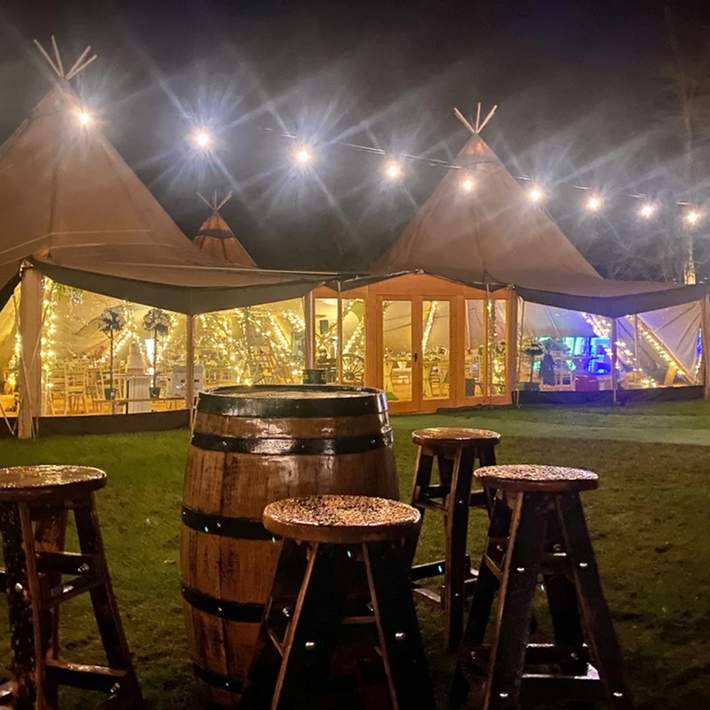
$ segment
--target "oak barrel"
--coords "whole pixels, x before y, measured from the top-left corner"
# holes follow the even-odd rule
[[[393,437],[384,393],[377,389],[335,386],[277,385],[273,386],[227,387],[200,393],[185,477],[182,516],[181,562],[183,605],[195,672],[207,685],[211,701],[225,706],[238,701],[257,637],[263,608],[269,594],[280,544],[262,525],[262,511],[269,502],[291,497],[330,493],[372,495],[397,499],[398,489],[393,450]]]

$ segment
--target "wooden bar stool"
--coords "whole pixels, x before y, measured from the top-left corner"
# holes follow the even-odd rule
[[[131,661],[109,575],[94,500],[94,491],[106,485],[106,474],[99,469],[76,466],[29,466],[0,469],[0,527],[6,568],[3,574],[9,609],[14,680],[7,684],[2,702],[10,702],[19,710],[49,710],[57,707],[59,684],[108,692],[111,707],[139,707],[142,703],[140,691]],[[59,651],[59,605],[84,592],[89,593],[108,662],[107,667],[61,661]],[[68,511],[73,510],[80,552],[65,552],[65,537]]]
[[[364,699],[367,688],[358,688],[365,707],[404,709],[434,708],[433,694],[409,584],[403,546],[405,538],[415,534],[421,518],[417,510],[403,503],[387,499],[358,496],[327,495],[284,500],[267,505],[262,519],[267,530],[284,538],[271,596],[266,608],[244,698],[246,708],[320,708],[333,691],[333,683],[326,689],[326,681],[337,676],[334,659],[346,657],[351,666],[356,664],[364,646],[370,650],[380,670],[380,695],[378,701]]]
[[[598,485],[598,476],[590,471],[552,466],[509,465],[480,468],[474,473],[485,488],[497,490],[486,545],[461,648],[451,696],[451,707],[463,706],[471,685],[480,693],[483,708],[515,708],[528,701],[561,700],[587,702],[606,700],[612,708],[628,710],[633,702],[622,672],[622,657],[603,592],[579,494]],[[532,603],[536,585],[543,580],[554,633],[554,644],[529,644]],[[491,645],[483,643],[496,592],[498,596],[498,608]]]
[[[476,579],[476,570],[472,569],[467,548],[469,507],[488,507],[485,491],[472,491],[472,476],[477,460],[481,466],[495,465],[495,447],[501,439],[500,434],[489,430],[464,428],[429,428],[413,431],[412,438],[418,449],[411,504],[418,509],[423,517],[427,508],[443,512],[445,528],[446,546],[444,559],[412,566],[410,577],[415,592],[429,602],[444,609],[447,616],[448,645],[451,650],[457,647],[463,631],[466,597],[471,595]],[[421,582],[443,575],[443,583],[437,588]],[[440,482],[432,484],[431,480],[436,459]],[[416,537],[411,543],[410,561],[415,557]]]

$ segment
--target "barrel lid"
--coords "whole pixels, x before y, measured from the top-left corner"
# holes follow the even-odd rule
[[[384,391],[375,388],[334,385],[265,385],[221,387],[201,392],[199,396],[197,407],[198,411],[217,415],[267,418],[356,416],[387,411],[387,401]]]

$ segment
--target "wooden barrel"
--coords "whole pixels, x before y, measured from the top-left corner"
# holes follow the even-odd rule
[[[211,701],[225,706],[238,701],[254,648],[264,604],[268,597],[280,545],[262,525],[262,511],[269,502],[295,496],[329,493],[372,495],[397,499],[398,487],[393,452],[393,438],[384,393],[376,389],[332,386],[285,386],[223,387],[200,394],[186,472],[182,516],[181,565],[185,619],[196,673],[207,684]]]

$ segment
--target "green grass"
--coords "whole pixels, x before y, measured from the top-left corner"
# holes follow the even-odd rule
[[[505,434],[498,453],[500,462],[539,462],[590,467],[602,475],[602,487],[583,496],[608,598],[626,658],[630,680],[639,708],[692,709],[710,706],[710,568],[707,551],[710,528],[710,448],[696,444],[710,444],[710,406],[705,401],[632,406],[620,409],[564,408],[485,409],[466,414],[394,418],[396,448],[403,498],[408,498],[414,459],[409,431],[422,425],[485,425]],[[35,442],[0,441],[0,461],[5,465],[69,462],[99,466],[110,472],[109,486],[98,494],[98,505],[112,574],[126,630],[150,708],[200,708],[199,691],[191,673],[181,615],[178,570],[181,485],[187,448],[186,431],[151,434],[46,438]],[[102,660],[86,601],[78,599],[68,603],[62,631],[68,655],[77,660]],[[445,652],[440,613],[428,607],[418,607],[441,706],[449,685],[452,657]],[[433,558],[442,541],[440,521],[429,514],[420,547],[420,558]],[[482,515],[473,513],[470,533],[475,550],[480,549],[486,525]],[[69,691],[63,696],[65,708],[89,708],[86,695]],[[7,634],[0,644],[0,662],[9,669]]]

